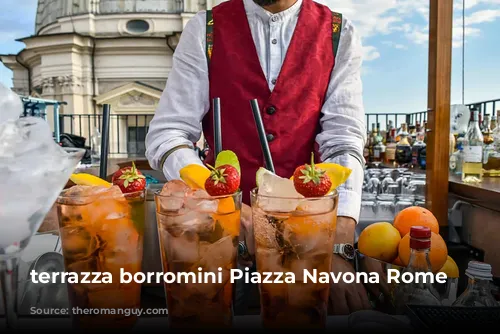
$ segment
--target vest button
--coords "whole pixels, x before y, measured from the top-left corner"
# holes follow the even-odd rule
[[[276,108],[273,106],[271,106],[266,109],[267,114],[272,115],[276,112]]]
[[[267,134],[266,137],[267,141],[270,142],[274,140],[275,138],[273,134]]]

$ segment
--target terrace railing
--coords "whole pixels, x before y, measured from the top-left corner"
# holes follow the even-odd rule
[[[149,126],[154,114],[110,114],[110,120],[109,143],[109,153],[115,155],[122,155],[143,157],[145,154],[145,139]],[[59,125],[61,133],[68,133],[86,138],[86,145],[90,146],[90,139],[97,129],[102,134],[102,115],[63,114],[59,116]]]
[[[367,129],[371,130],[371,124],[376,123],[374,124],[380,123],[381,130],[386,130],[387,125],[391,120],[394,126],[398,127],[403,121],[409,125],[415,125],[417,121],[421,124],[428,119],[428,111],[421,111],[407,114],[397,113],[366,113],[366,123]],[[496,117],[496,113],[500,110],[500,98],[497,99],[465,104],[469,107],[476,106],[484,119],[484,115],[489,114],[492,118]]]

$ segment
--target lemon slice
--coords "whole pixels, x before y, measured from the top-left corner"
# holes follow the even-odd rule
[[[229,165],[233,166],[237,170],[241,177],[241,170],[240,166],[239,161],[235,153],[229,150],[225,150],[220,152],[217,156],[215,163],[215,168],[219,167],[223,165]]]
[[[275,175],[272,172],[262,167],[260,167],[256,173],[256,186],[259,187],[262,183],[263,179],[267,176],[264,175]]]
[[[70,176],[70,180],[77,185],[96,186],[112,187],[112,184],[98,177],[91,174],[83,173],[79,173],[77,174],[73,174]]]
[[[351,174],[352,170],[348,168],[338,164],[332,163],[320,163],[315,165],[315,167],[325,170],[331,181],[332,185],[329,192],[331,192],[347,181],[348,178]],[[289,179],[293,180],[293,176]]]
[[[205,182],[209,177],[211,173],[209,169],[201,165],[197,164],[191,164],[182,168],[179,173],[182,180],[192,189],[205,189]]]

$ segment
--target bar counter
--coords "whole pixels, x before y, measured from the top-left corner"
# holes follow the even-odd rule
[[[500,211],[500,177],[484,177],[481,183],[477,184],[469,184],[462,182],[460,175],[449,175],[449,193],[462,200],[496,211]]]

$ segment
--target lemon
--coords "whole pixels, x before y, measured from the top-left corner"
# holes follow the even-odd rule
[[[205,189],[205,181],[209,178],[211,173],[209,169],[204,166],[197,164],[191,164],[182,168],[179,173],[182,180],[192,189]]]
[[[352,170],[348,168],[338,164],[332,163],[318,163],[320,164],[315,164],[315,168],[316,167],[320,169],[325,170],[330,179],[332,184],[329,192],[331,192],[347,181],[348,178],[351,174]],[[289,179],[293,180],[293,176]]]
[[[112,184],[98,177],[91,174],[83,173],[79,173],[77,174],[73,174],[70,176],[70,180],[77,185],[96,186],[112,187]]]
[[[447,260],[443,266],[439,271],[440,272],[442,272],[446,274],[448,278],[458,278],[459,276],[459,270],[457,265],[455,261],[449,256],[448,256]]]

